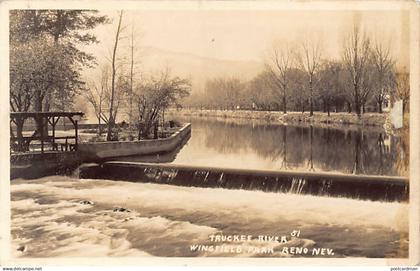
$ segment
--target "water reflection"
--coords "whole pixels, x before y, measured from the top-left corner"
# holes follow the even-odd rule
[[[192,137],[176,157],[174,163],[195,165],[239,168],[270,169],[316,171],[327,171],[360,174],[399,175],[395,165],[397,158],[398,150],[397,146],[398,138],[386,134],[382,129],[374,128],[347,127],[343,128],[304,126],[291,126],[245,121],[236,122],[209,118],[177,118],[182,121],[188,121],[192,123]]]

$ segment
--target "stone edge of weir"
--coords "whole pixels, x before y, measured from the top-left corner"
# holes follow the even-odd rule
[[[339,174],[323,172],[300,172],[269,170],[258,170],[223,168],[191,166],[168,164],[154,164],[137,162],[109,161],[101,164],[85,166],[80,168],[80,178],[106,179],[121,181],[141,182],[185,186],[250,190],[258,190],[266,192],[277,192],[299,194],[307,194],[319,196],[341,197],[379,201],[408,201],[409,191],[409,184],[408,179],[404,177]]]

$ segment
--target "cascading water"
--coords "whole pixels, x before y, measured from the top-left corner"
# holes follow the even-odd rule
[[[15,256],[20,257],[70,257],[75,255],[90,256],[124,256],[197,257],[201,256],[290,257],[347,257],[406,258],[408,254],[408,238],[409,204],[398,202],[384,202],[304,195],[312,183],[302,178],[295,178],[294,192],[301,189],[302,195],[288,193],[291,187],[281,182],[282,178],[273,178],[273,192],[283,185],[284,194],[234,189],[206,189],[184,185],[163,185],[180,182],[178,174],[185,174],[184,170],[147,168],[139,169],[152,178],[146,182],[120,182],[104,179],[81,179],[64,176],[51,176],[33,180],[18,179],[11,183],[12,229],[11,233]],[[256,251],[244,251],[240,254],[222,254],[190,250],[191,245],[231,245],[231,243],[214,243],[209,240],[210,235],[218,234],[227,235],[242,234],[251,235],[256,238],[260,235],[281,236],[290,234],[295,229],[301,231],[300,236],[294,239],[287,238],[287,243],[248,242],[234,243],[243,247],[274,246],[274,254],[260,254]],[[334,255],[315,256],[310,253],[305,255],[283,254],[283,247],[325,248],[334,249]],[[198,170],[202,182],[207,177],[209,181],[220,179],[220,174],[212,171]],[[261,180],[268,186],[270,177],[265,176]],[[230,180],[226,171],[223,180]],[[81,173],[86,173],[86,168],[81,168]]]
[[[292,180],[292,184],[289,192],[292,193],[297,194],[301,194],[304,186],[306,182],[305,179],[301,178],[293,178]]]
[[[319,196],[326,196],[385,201],[408,201],[408,180],[401,177],[350,175],[340,174],[287,172],[283,171],[257,171],[233,169],[209,168],[194,167],[163,164],[159,165],[125,162],[107,162],[98,167],[81,167],[80,172],[80,178],[96,178],[142,182],[147,182],[182,186],[253,190],[260,190],[266,192],[274,192],[298,194],[307,194]]]
[[[323,180],[318,193],[319,195],[323,195],[327,194],[329,189],[332,185],[332,181],[330,180]]]

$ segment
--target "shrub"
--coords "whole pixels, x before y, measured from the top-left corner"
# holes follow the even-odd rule
[[[104,142],[105,140],[106,139],[102,136],[96,136],[98,135],[94,136],[88,139],[88,142]]]
[[[83,130],[79,131],[85,133],[96,134],[98,132],[97,129],[85,129]]]

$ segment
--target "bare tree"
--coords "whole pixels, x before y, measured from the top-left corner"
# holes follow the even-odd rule
[[[306,72],[308,77],[309,93],[310,112],[310,116],[313,116],[314,90],[315,78],[321,64],[321,60],[322,52],[321,43],[319,39],[315,40],[314,39],[310,40],[306,39],[300,44],[300,51],[297,55],[297,60],[300,68]]]
[[[287,98],[288,80],[289,82],[288,75],[289,69],[291,68],[292,58],[292,52],[286,43],[282,48],[274,47],[273,48],[266,65],[275,84],[281,91],[282,104],[283,108],[283,113],[286,114],[287,112]]]
[[[239,79],[237,78],[232,77],[225,80],[224,84],[225,86],[225,92],[227,97],[229,97],[228,102],[229,100],[229,108],[232,110],[236,110],[241,103],[241,90],[243,89],[243,85]]]
[[[129,122],[131,125],[132,121],[132,117],[133,99],[133,84],[134,64],[134,32],[133,23],[132,25],[131,33],[130,46],[130,80],[129,99]]]
[[[129,46],[130,56],[130,70],[129,79],[128,98],[128,102],[129,110],[128,115],[130,126],[134,123],[133,109],[134,95],[134,89],[135,81],[134,83],[136,62],[135,60],[137,48],[136,47],[136,38],[138,34],[136,30],[134,22],[132,20],[131,25],[130,42]]]
[[[323,63],[322,68],[319,73],[319,87],[320,93],[319,98],[323,101],[324,105],[324,112],[326,111],[329,117],[330,115],[330,110],[332,102],[338,97],[341,93],[342,86],[340,82],[340,74],[342,66],[337,62],[331,61],[327,61]]]
[[[264,71],[259,74],[247,83],[245,89],[245,95],[246,99],[245,104],[247,101],[250,109],[257,110],[269,110],[271,105],[275,100],[275,94],[273,90],[273,85],[271,75],[269,71]]]
[[[371,98],[377,85],[377,75],[375,66],[373,62],[373,59],[370,57],[366,66],[364,75],[362,83],[361,82],[360,94],[361,112],[364,113],[366,112],[366,105]]]
[[[179,106],[179,100],[189,95],[191,86],[188,80],[177,77],[171,77],[168,70],[166,70],[157,77],[151,77],[148,81],[141,85],[138,85],[136,91],[136,101],[138,113],[138,131],[139,139],[144,138],[148,138],[150,131],[153,126],[157,127],[158,120],[160,115],[168,106],[173,105]]]
[[[351,83],[352,85],[351,96],[353,99],[354,108],[359,118],[361,117],[362,111],[361,112],[362,107],[363,97],[368,95],[364,92],[370,89],[362,86],[367,82],[368,77],[367,70],[368,63],[370,59],[371,54],[370,45],[370,41],[366,34],[361,32],[360,28],[356,24],[352,31],[348,36],[344,43],[343,62],[350,76]]]
[[[116,116],[116,108],[114,104],[115,100],[116,76],[116,59],[118,44],[120,39],[121,29],[121,24],[123,16],[123,11],[120,11],[119,15],[119,19],[116,33],[112,56],[112,60],[111,65],[112,65],[111,76],[111,88],[109,112],[107,132],[107,141],[109,141],[113,139],[112,132],[113,127],[115,126]]]
[[[99,85],[96,83],[91,84],[92,86],[88,88],[84,95],[89,103],[91,104],[94,109],[94,112],[98,122],[98,134],[100,137],[102,133],[101,124],[102,120],[106,124],[108,124],[108,118],[105,113],[104,106],[106,102],[106,95],[109,91],[108,83],[109,75],[109,71],[106,66],[102,69],[101,78]]]
[[[303,114],[307,108],[305,107],[308,103],[308,89],[306,85],[308,81],[306,72],[297,68],[293,68],[289,73],[289,90],[292,95],[290,97],[289,102],[292,103],[292,108],[296,111],[301,111]]]
[[[391,96],[391,98],[394,102],[398,100],[402,100],[403,104],[403,111],[404,113],[409,111],[410,86],[410,76],[408,71],[402,70],[403,71],[399,71],[396,75],[396,86],[395,91]]]
[[[382,108],[390,89],[393,85],[394,81],[393,74],[394,76],[394,71],[393,71],[395,63],[391,57],[389,47],[385,47],[383,43],[376,41],[372,51],[373,53],[373,62],[376,69],[377,81],[375,92],[375,99],[377,103],[378,107],[378,114],[383,112]]]
[[[233,77],[228,78],[224,77],[218,77],[206,81],[205,90],[204,94],[206,98],[213,108],[217,108],[229,110],[233,110],[242,104],[242,96],[242,91],[244,87],[243,83],[237,78]]]

